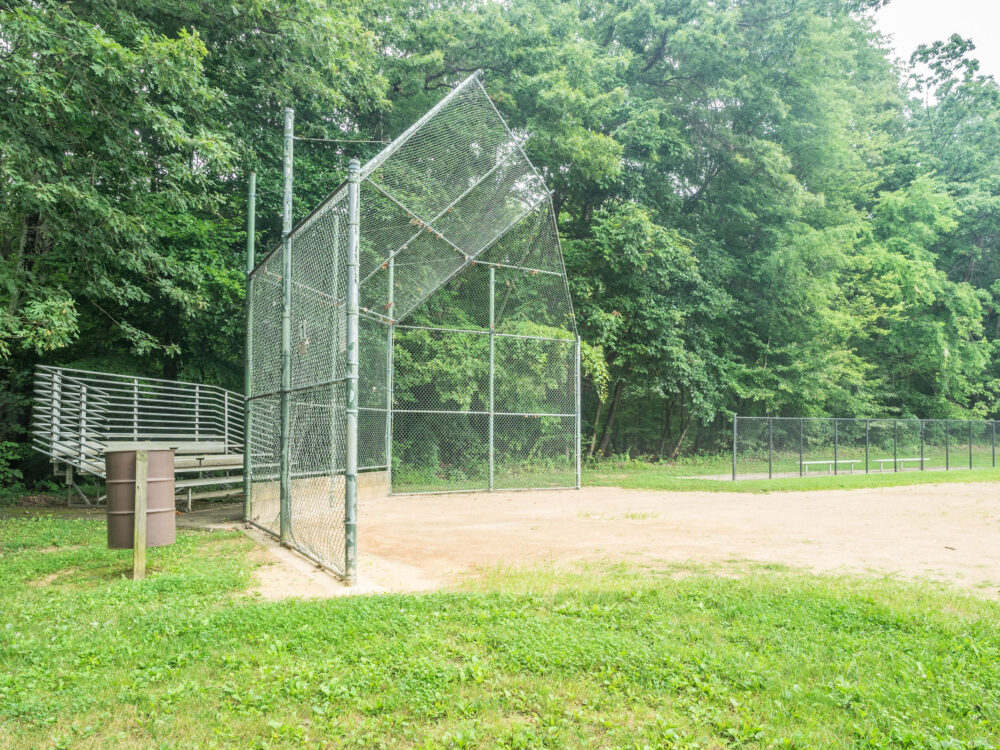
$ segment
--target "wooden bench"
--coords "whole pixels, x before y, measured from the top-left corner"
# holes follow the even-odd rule
[[[880,472],[884,472],[884,466],[886,462],[891,462],[901,464],[909,462],[918,462],[922,466],[926,459],[920,458],[878,458],[880,459],[873,459],[880,464]]]
[[[801,462],[801,468],[804,474],[808,474],[808,465],[826,465],[828,469],[828,474],[833,474],[833,465],[848,464],[850,467],[850,473],[854,473],[854,465],[861,462],[860,460],[848,459],[831,459],[827,460],[813,460]]]

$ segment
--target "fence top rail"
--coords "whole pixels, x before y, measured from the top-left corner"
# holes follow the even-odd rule
[[[453,333],[487,335],[491,333],[490,328],[474,329],[426,326],[411,324],[395,324],[395,328],[399,330],[421,330]],[[548,341],[566,344],[575,344],[576,337],[552,337],[524,334],[507,333],[493,330],[495,337]]]
[[[167,387],[187,386],[204,391],[217,391],[242,399],[243,396],[220,386],[186,381],[164,379],[140,376],[101,372],[72,368],[48,365],[37,365],[37,371],[54,374],[72,373],[91,377],[78,379],[85,380],[91,380],[104,381],[118,385],[123,384],[133,385],[137,380],[141,383],[160,383]]]
[[[959,423],[963,424],[972,423],[978,423],[987,424],[1000,422],[1000,420],[987,418],[977,419],[936,418],[898,417],[808,417],[756,416],[734,415],[734,420],[763,421],[788,421],[792,422],[809,421],[838,422],[888,422]]]
[[[226,393],[212,392],[194,392],[189,389],[142,385],[137,392],[123,383],[101,381],[94,379],[81,379],[74,376],[66,376],[64,382],[78,386],[82,385],[94,389],[94,397],[102,396],[107,403],[132,404],[137,395],[140,403],[151,404],[165,401],[179,408],[188,408],[196,403],[206,407],[213,405],[224,406],[227,398]],[[36,387],[39,392],[48,394],[52,393],[51,387]],[[231,393],[228,399],[241,398]],[[156,391],[148,390],[155,387]]]

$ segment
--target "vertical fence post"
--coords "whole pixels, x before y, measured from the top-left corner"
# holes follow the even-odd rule
[[[146,564],[147,516],[148,460],[148,452],[144,448],[136,451],[135,465],[133,523],[133,580],[140,580],[145,578]]]
[[[138,441],[138,425],[139,421],[138,410],[138,378],[133,378],[132,395],[132,407],[133,441]]]
[[[229,453],[229,443],[230,445],[229,436],[230,429],[229,418],[229,394],[228,390],[223,390],[223,441],[224,453]]]
[[[733,417],[732,448],[732,480],[736,482],[737,474],[737,424],[738,416],[734,412]]]
[[[576,396],[575,409],[576,413],[575,424],[575,440],[576,488],[580,489],[582,485],[581,458],[582,448],[582,429],[581,406],[582,395],[581,392],[581,340],[578,334],[576,338],[575,349],[575,356],[576,376],[575,380]]]
[[[282,290],[281,367],[280,411],[280,453],[279,457],[280,487],[279,537],[281,544],[288,545],[290,541],[291,467],[290,405],[291,371],[291,285],[292,263],[291,253],[293,132],[294,112],[291,108],[285,108],[284,116],[282,243]]]
[[[345,580],[348,585],[355,584],[357,577],[356,521],[357,485],[358,379],[359,362],[358,340],[359,292],[359,222],[360,164],[357,159],[351,159],[348,166],[348,199],[347,296],[347,385],[345,495]]]
[[[52,411],[50,419],[50,426],[51,452],[53,456],[62,455],[62,438],[61,434],[62,412],[62,377],[61,372],[54,370],[51,376],[52,386]]]
[[[87,427],[87,390],[86,386],[81,384],[80,389],[80,405],[79,428],[78,455],[81,466],[85,465],[86,457]]]
[[[773,476],[773,418],[768,416],[768,477],[770,480]]]
[[[946,464],[946,470],[950,470],[950,424],[951,420],[945,420]]]
[[[919,420],[920,434],[920,470],[923,471],[925,462],[924,458],[925,454],[925,447],[924,424],[924,420]]]
[[[489,270],[489,398],[488,447],[488,491],[494,491],[494,471],[495,467],[494,446],[495,375],[495,268],[491,266]]]
[[[834,475],[838,475],[839,447],[839,420],[836,418],[833,419],[834,427]]]
[[[992,460],[992,467],[995,468],[996,466],[996,442],[995,438],[996,428],[996,421],[992,419],[991,424],[991,438]]]
[[[252,340],[253,328],[252,309],[253,271],[255,264],[255,196],[256,174],[252,171],[249,175],[248,192],[246,242],[246,276],[244,398],[243,465],[243,520],[249,520],[251,513],[251,473],[252,469],[251,448],[251,403],[249,399],[251,395],[253,364]]]
[[[393,357],[394,335],[394,256],[388,260],[388,285],[387,314],[389,318],[387,329],[386,371],[386,409],[385,432],[385,450],[387,494],[391,494],[392,431],[393,427],[392,417],[393,401]]]
[[[804,419],[800,417],[799,422],[799,473],[801,478],[803,475],[803,446],[804,440],[803,436],[804,430]]]
[[[969,419],[968,423],[969,441],[969,470],[973,469],[973,421]]]
[[[868,447],[870,443],[871,428],[872,422],[870,419],[865,419],[865,474],[869,473],[868,472]]]
[[[893,420],[894,425],[893,438],[893,452],[894,468],[894,472],[898,471],[898,424],[898,420]]]

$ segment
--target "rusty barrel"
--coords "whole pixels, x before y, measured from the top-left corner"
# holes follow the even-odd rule
[[[107,516],[108,546],[112,549],[131,549],[133,545],[136,465],[136,450],[109,451],[105,454],[107,485]],[[175,517],[174,450],[148,450],[147,507],[147,548],[172,544],[175,540]]]

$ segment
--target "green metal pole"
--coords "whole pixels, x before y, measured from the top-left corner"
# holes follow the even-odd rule
[[[488,436],[488,487],[489,491],[494,491],[494,439],[495,375],[495,268],[489,267],[489,323],[490,327],[489,338],[489,413]]]
[[[773,418],[768,417],[768,478],[773,479]]]
[[[802,477],[804,468],[803,461],[803,453],[804,441],[803,437],[804,431],[804,419],[800,417],[799,422],[799,469],[800,477]]]
[[[576,488],[581,490],[582,482],[581,462],[582,442],[581,403],[581,338],[577,336],[575,344],[575,378],[576,396],[575,409],[576,413],[575,426],[575,440]]]
[[[838,418],[833,418],[834,428],[834,475],[838,474],[839,446]]]
[[[898,420],[894,420],[893,449],[894,468],[894,472],[898,472]]]
[[[251,513],[251,473],[252,469],[251,450],[251,410],[252,368],[253,364],[252,351],[252,301],[253,281],[252,274],[255,264],[255,194],[256,175],[254,171],[249,174],[246,247],[247,251],[246,264],[245,345],[244,398],[243,480],[243,520],[249,520]]]
[[[393,369],[394,319],[393,315],[394,301],[394,257],[389,259],[388,270],[388,291],[387,314],[390,319],[388,324],[387,337],[386,366],[386,415],[385,438],[385,450],[387,494],[391,494],[392,435],[393,423],[392,417],[393,401]]]
[[[945,420],[946,465],[946,471],[950,469],[950,420]]]
[[[737,476],[737,425],[738,415],[733,412],[733,424],[732,447],[732,480],[736,482]]]
[[[292,302],[291,283],[292,266],[291,249],[292,207],[292,172],[294,111],[287,107],[284,112],[283,195],[282,222],[282,291],[281,369],[280,414],[280,454],[279,458],[280,490],[279,538],[282,545],[290,544],[291,524],[290,512],[291,500],[290,467],[291,459],[290,410],[291,366],[291,306]]]
[[[866,419],[866,431],[865,454],[865,473],[868,474],[869,472],[870,440],[870,419]]]
[[[359,362],[358,339],[359,293],[359,220],[360,164],[357,159],[351,159],[348,166],[348,236],[347,259],[347,389],[346,430],[345,505],[344,525],[345,529],[345,581],[349,586],[357,581],[357,449],[358,427],[358,380]]]
[[[973,421],[969,419],[968,423],[969,431],[969,469],[971,470],[973,467]]]
[[[923,420],[919,420],[920,432],[920,470],[923,471],[924,469],[925,442],[924,429],[924,424]]]

